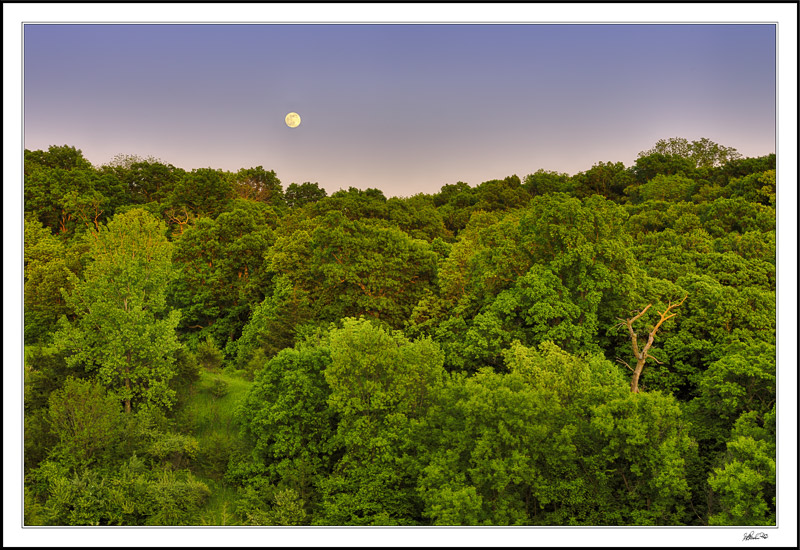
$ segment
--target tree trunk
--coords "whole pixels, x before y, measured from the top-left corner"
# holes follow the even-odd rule
[[[639,384],[639,379],[645,364],[645,358],[639,358],[635,367],[631,381],[631,393],[639,393],[638,382]]]

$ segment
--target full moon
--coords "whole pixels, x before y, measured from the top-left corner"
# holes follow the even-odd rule
[[[300,125],[301,119],[299,115],[295,112],[289,112],[285,118],[285,122],[289,127],[294,128]]]

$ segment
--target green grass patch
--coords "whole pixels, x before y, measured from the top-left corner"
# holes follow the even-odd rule
[[[236,517],[235,513],[236,501],[239,497],[236,488],[228,485],[221,481],[210,479],[203,480],[208,486],[211,491],[211,495],[199,517],[197,525],[208,526],[227,526],[240,524]]]
[[[235,411],[245,397],[252,383],[238,375],[219,371],[201,370],[200,378],[191,388],[183,406],[176,416],[181,431],[196,437],[200,451],[189,467],[201,482],[206,483],[211,491],[211,495],[199,517],[197,525],[236,525],[235,508],[238,496],[236,488],[226,484],[223,479],[230,459],[247,451],[246,445],[239,436],[239,427],[235,420]]]
[[[244,445],[239,436],[239,428],[235,420],[235,412],[240,403],[245,397],[249,388],[252,383],[237,375],[220,372],[201,371],[200,379],[194,384],[184,406],[178,415],[178,421],[183,431],[192,434],[198,441],[200,450],[191,468],[197,475],[213,480],[221,480],[226,470],[230,456],[244,451]]]

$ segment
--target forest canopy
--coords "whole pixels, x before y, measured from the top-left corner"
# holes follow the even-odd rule
[[[776,525],[776,155],[751,158],[711,141],[669,138],[641,152],[632,166],[603,161],[574,176],[545,170],[483,182],[444,184],[438,193],[388,198],[378,188],[340,190],[329,195],[316,181],[283,185],[275,172],[258,165],[233,172],[206,168],[184,170],[159,159],[120,155],[104,166],[93,166],[74,145],[25,152],[24,181],[24,520],[26,525],[637,525]]]

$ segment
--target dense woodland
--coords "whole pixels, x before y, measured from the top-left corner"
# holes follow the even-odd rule
[[[184,171],[158,159],[123,156],[95,167],[72,145],[24,152],[25,361],[24,440],[25,525],[774,525],[776,516],[776,194],[775,155],[749,159],[712,141],[671,138],[641,153],[632,166],[603,161],[576,175],[544,171],[477,184],[446,184],[438,193],[388,198],[378,189],[326,191],[316,183],[282,185],[275,172],[258,167],[229,172],[207,168]]]

